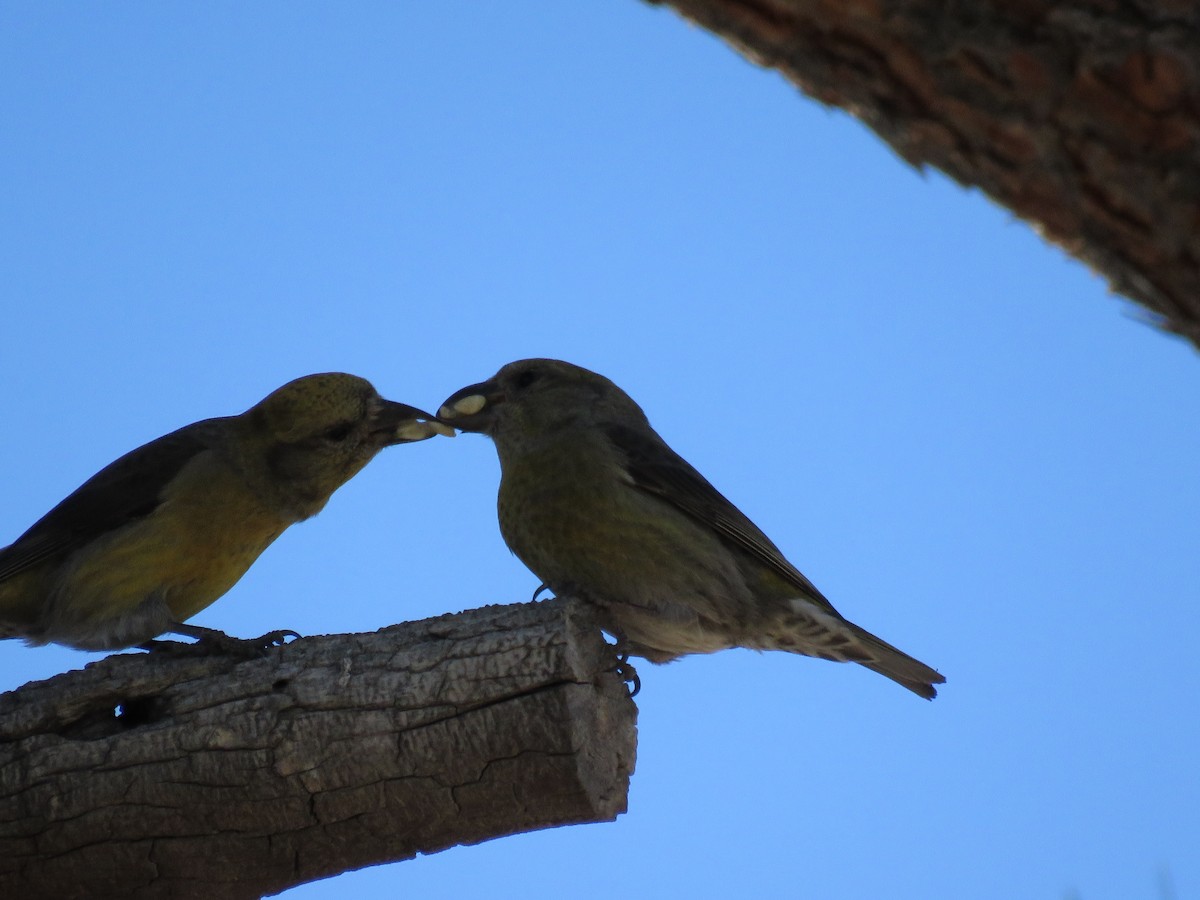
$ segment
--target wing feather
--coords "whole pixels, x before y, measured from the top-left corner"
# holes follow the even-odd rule
[[[63,555],[154,511],[160,503],[163,489],[191,458],[211,446],[212,420],[205,420],[185,427],[150,442],[119,458],[96,474],[51,510],[8,547],[0,549],[0,582],[10,579],[53,557]]]
[[[627,471],[635,487],[660,498],[714,531],[730,545],[763,563],[797,589],[803,597],[840,616],[826,597],[791,563],[759,528],[685,460],[676,453],[653,432],[649,434],[618,424],[606,426],[606,434],[624,456]]]

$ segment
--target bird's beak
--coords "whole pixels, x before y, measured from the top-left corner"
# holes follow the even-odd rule
[[[436,417],[417,408],[400,403],[382,400],[371,416],[371,433],[379,437],[382,446],[411,442],[421,441],[439,434],[449,437],[455,437],[455,430],[439,421]]]
[[[494,417],[495,407],[505,401],[505,395],[493,382],[489,381],[464,387],[447,398],[438,410],[438,417],[442,422],[464,431],[487,432]]]

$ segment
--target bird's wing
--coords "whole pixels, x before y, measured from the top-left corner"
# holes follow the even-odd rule
[[[92,477],[44,516],[8,547],[0,549],[0,583],[13,577],[56,555],[71,551],[105,534],[154,511],[161,501],[162,490],[191,458],[212,445],[208,438],[211,419],[185,427],[148,443],[119,458]]]
[[[606,427],[606,434],[624,457],[626,470],[636,487],[664,500],[714,531],[729,544],[763,563],[799,590],[803,597],[840,616],[832,605],[810,581],[784,557],[780,551],[754,523],[715,488],[693,467],[653,433],[649,435],[626,426],[614,424]]]

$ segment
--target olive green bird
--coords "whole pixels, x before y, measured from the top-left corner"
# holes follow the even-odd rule
[[[270,645],[295,632],[273,632],[251,642],[239,642],[217,631],[183,623],[226,593],[285,528],[320,512],[332,494],[386,446],[454,432],[417,408],[382,399],[368,381],[345,373],[308,375],[288,383],[240,415],[198,421],[141,446],[102,469],[0,553],[0,638],[24,638],[30,645],[57,643],[88,650],[107,650],[142,644],[165,632],[188,635],[227,651],[241,644]]]
[[[653,430],[640,406],[604,376],[562,361],[531,358],[506,365],[490,380],[458,390],[442,404],[438,417],[464,431],[482,432],[494,440],[501,466],[498,508],[501,533],[510,549],[556,594],[581,598],[599,609],[603,626],[618,638],[621,649],[660,664],[684,655],[736,647],[787,651],[828,660],[858,663],[931,700],[944,678],[936,671],[847,620],[744,514],[723,496]]]

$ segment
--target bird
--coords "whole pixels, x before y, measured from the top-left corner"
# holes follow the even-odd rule
[[[618,650],[656,663],[735,647],[785,651],[828,660],[856,662],[931,700],[945,679],[938,672],[846,619],[749,519],[661,438],[637,403],[607,377],[556,359],[524,359],[504,365],[491,379],[459,389],[439,407],[438,419],[462,431],[482,433],[493,440],[502,469],[497,504],[501,535],[512,552],[556,595],[578,597],[598,609],[601,626],[618,640]]]
[[[455,432],[421,409],[383,399],[366,379],[343,373],[321,373],[294,379],[241,414],[197,421],[139,447],[100,470],[0,552],[0,638],[23,638],[28,645],[60,644],[88,651],[179,643],[152,640],[165,632],[190,636],[212,650],[232,652],[269,646],[296,632],[280,631],[245,641],[185,622],[225,594],[277,537],[291,525],[317,514],[338,488],[356,474],[384,447]]]

